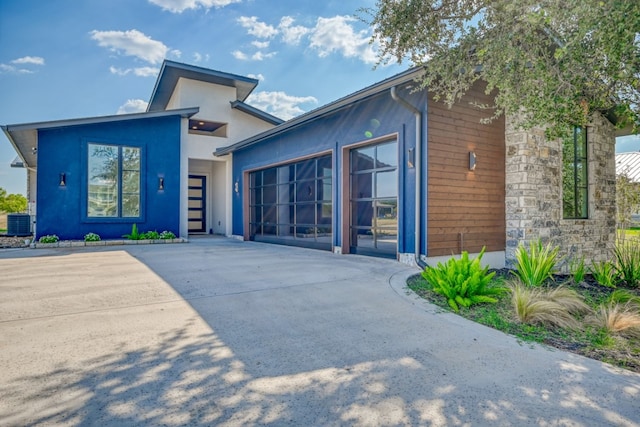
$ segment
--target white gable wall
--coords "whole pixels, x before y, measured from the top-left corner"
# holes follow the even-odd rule
[[[207,229],[219,234],[231,235],[231,201],[232,195],[231,172],[231,156],[215,157],[212,153],[218,148],[230,145],[273,127],[271,124],[231,107],[230,102],[237,100],[235,88],[188,79],[180,78],[167,105],[166,109],[177,109],[185,107],[199,107],[199,112],[191,119],[227,123],[227,138],[193,134],[188,133],[188,120],[184,119],[182,129],[181,172],[181,220],[180,235],[186,237],[188,228],[187,214],[188,198],[188,174],[207,175]]]

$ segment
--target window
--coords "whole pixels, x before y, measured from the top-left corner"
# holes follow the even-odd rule
[[[564,219],[584,219],[588,218],[588,175],[587,152],[587,132],[586,128],[580,127],[574,127],[573,135],[563,140],[563,215]]]
[[[87,217],[119,218],[135,218],[140,216],[140,194],[141,184],[140,169],[141,152],[140,148],[89,143],[88,148],[88,190]]]

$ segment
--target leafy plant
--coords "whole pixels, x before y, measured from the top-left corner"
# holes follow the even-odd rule
[[[84,236],[84,240],[85,242],[100,241],[101,239],[99,235],[95,233],[91,232]]]
[[[549,243],[543,247],[541,240],[529,242],[529,251],[527,251],[523,244],[520,244],[516,250],[516,269],[513,273],[525,284],[531,286],[540,286],[555,273],[555,267],[559,250],[559,247],[554,247]]]
[[[617,243],[614,247],[613,251],[616,262],[616,267],[622,281],[626,282],[627,286],[640,287],[640,242],[633,240],[623,241]]]
[[[490,285],[496,272],[488,272],[489,266],[481,268],[481,259],[486,249],[484,246],[479,255],[474,259],[470,261],[468,252],[463,250],[460,259],[451,258],[444,264],[439,262],[436,267],[426,267],[421,275],[432,285],[432,291],[445,297],[449,305],[457,313],[461,307],[468,307],[473,304],[486,302],[493,303],[497,301],[494,297],[504,292],[505,288]]]
[[[606,287],[615,288],[619,281],[619,277],[615,265],[608,261],[602,261],[600,262],[594,262],[589,268],[589,270],[596,281],[601,285]]]
[[[160,238],[160,233],[159,233],[156,231],[148,231],[146,232],[141,234],[141,239],[154,240],[159,240]]]
[[[579,329],[580,324],[573,315],[588,312],[589,308],[584,302],[579,294],[574,291],[563,286],[550,289],[542,288],[533,288],[525,285],[519,281],[511,282],[512,303],[517,319],[521,322],[526,324],[551,325],[569,329]]]
[[[573,260],[570,265],[570,272],[573,277],[574,283],[578,284],[584,281],[586,270],[584,256],[583,256],[578,259]]]
[[[139,233],[138,229],[137,224],[134,223],[132,226],[132,229],[130,234],[126,234],[121,236],[130,240],[141,240],[143,235]]]
[[[610,303],[601,305],[599,310],[592,315],[587,317],[584,322],[606,331],[611,334],[619,334],[640,339],[640,315],[637,306],[628,303],[626,304],[611,302]]]
[[[631,292],[627,290],[621,289],[617,290],[613,291],[609,297],[609,301],[615,303],[628,304],[632,304],[637,306],[640,311],[640,296],[636,295]]]
[[[175,239],[176,237],[176,236],[173,232],[164,230],[161,234],[160,232],[160,239],[166,240],[171,239]]]
[[[45,235],[40,237],[38,241],[40,243],[55,243],[59,241],[59,237],[58,236],[54,234],[55,235]]]

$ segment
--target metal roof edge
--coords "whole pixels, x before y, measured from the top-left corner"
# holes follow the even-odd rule
[[[401,83],[414,80],[423,73],[423,67],[414,67],[369,86],[316,109],[310,111],[287,121],[273,128],[226,147],[218,148],[214,153],[215,156],[223,156],[238,150],[257,143],[264,139],[278,134],[301,125],[305,123],[331,113],[366,98],[382,92]]]
[[[251,115],[255,117],[263,120],[274,125],[279,125],[285,122],[283,120],[264,111],[243,102],[238,100],[235,101],[230,101],[231,107],[238,110]]]

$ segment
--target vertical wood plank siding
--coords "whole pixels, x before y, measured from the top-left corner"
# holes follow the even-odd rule
[[[428,241],[427,256],[435,256],[457,254],[464,250],[472,253],[479,252],[485,245],[488,251],[501,251],[505,249],[505,128],[503,117],[487,125],[480,123],[480,119],[489,115],[490,111],[483,111],[471,105],[470,101],[486,104],[490,104],[490,97],[484,94],[484,84],[477,84],[464,98],[450,109],[445,105],[429,97],[427,118],[428,126],[428,218],[427,235]],[[477,166],[474,172],[469,170],[469,151],[476,152]]]

